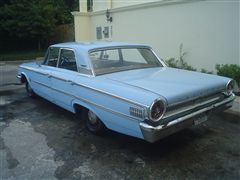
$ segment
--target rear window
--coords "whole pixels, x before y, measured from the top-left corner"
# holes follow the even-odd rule
[[[122,71],[138,69],[147,68],[157,67],[161,67],[163,66],[161,63],[151,50],[152,49],[146,48],[117,48],[113,49],[106,49],[96,50],[89,53],[90,58],[96,75],[99,75],[111,73]]]

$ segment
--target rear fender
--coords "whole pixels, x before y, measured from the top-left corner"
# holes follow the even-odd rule
[[[76,99],[77,100],[73,100],[72,103],[73,111],[76,115],[77,112],[75,106],[78,105],[83,107],[93,112],[94,113],[95,113],[101,120],[100,115],[98,112],[97,107],[94,106],[86,102]]]

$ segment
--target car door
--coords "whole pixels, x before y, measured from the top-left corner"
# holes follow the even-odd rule
[[[74,83],[73,82],[76,77],[78,74],[75,52],[73,49],[65,48],[61,48],[60,51],[59,56],[59,60],[56,68],[51,73],[51,78],[52,96],[54,100],[54,104],[55,103],[64,108],[71,111],[72,109],[72,100],[74,99],[73,94],[73,87]]]
[[[49,47],[47,54],[43,63],[44,64],[39,64],[34,74],[33,73],[32,82],[34,91],[39,95],[51,101],[53,101],[52,95],[51,82],[51,72],[53,68],[56,68],[58,59],[59,53],[60,48],[54,47]]]

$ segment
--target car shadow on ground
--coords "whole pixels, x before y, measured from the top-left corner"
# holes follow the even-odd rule
[[[135,153],[141,154],[147,156],[156,157],[160,155],[164,156],[168,153],[170,153],[173,151],[177,151],[202,138],[214,132],[207,128],[200,125],[199,127],[191,128],[186,129],[164,138],[154,143],[149,143],[143,140],[122,134],[109,130],[102,136],[98,136],[94,135],[86,130],[84,120],[80,119],[75,115],[59,107],[54,104],[49,102],[42,98],[39,97],[34,99],[30,99],[33,103],[37,103],[40,108],[37,111],[45,115],[47,110],[51,115],[52,113],[53,118],[49,119],[49,123],[52,122],[56,122],[56,124],[67,124],[65,127],[71,130],[62,138],[69,139],[73,138],[77,141],[82,141],[82,138],[91,139],[90,143],[95,143],[95,145],[99,145],[100,147],[105,146],[110,150],[111,147],[121,149],[127,149]],[[236,121],[237,117],[228,113],[222,113],[226,116],[232,116],[231,121]],[[67,127],[68,124],[71,125],[70,127]],[[27,102],[29,99],[27,97]]]
[[[149,143],[143,140],[118,133],[109,130],[104,136],[97,136],[92,134],[86,130],[84,122],[72,113],[67,111],[48,101],[39,97],[32,99],[23,94],[24,89],[15,93],[11,94],[11,102],[4,107],[4,118],[8,124],[17,119],[23,121],[29,122],[36,132],[40,133],[45,135],[48,146],[55,151],[54,161],[59,162],[65,162],[55,172],[56,178],[82,177],[77,174],[76,168],[81,167],[87,163],[92,164],[92,168],[97,172],[104,175],[106,171],[112,170],[113,172],[124,173],[130,173],[132,177],[140,178],[141,167],[151,174],[151,168],[164,167],[167,173],[176,166],[181,170],[187,172],[191,170],[194,178],[196,173],[201,174],[210,168],[209,173],[225,172],[227,170],[214,164],[222,164],[222,157],[239,158],[238,146],[234,148],[231,143],[236,141],[236,135],[239,131],[239,115],[224,112],[213,116],[205,124],[192,128],[186,129],[160,140],[155,143]],[[201,164],[201,168],[196,171],[195,166]],[[160,169],[154,172],[159,173]],[[108,177],[100,176],[105,179]]]
[[[21,103],[28,102],[32,104],[37,104],[35,109],[38,113],[43,114],[50,113],[54,118],[48,118],[49,122],[55,122],[56,120],[61,121],[56,124],[61,124],[62,120],[70,122],[75,125],[70,127],[74,134],[80,138],[83,131],[84,133],[97,138],[101,138],[101,141],[105,141],[105,143],[111,143],[108,145],[114,144],[121,149],[129,148],[134,150],[135,148],[140,152],[144,153],[146,150],[146,154],[151,154],[153,157],[155,154],[159,154],[168,153],[171,149],[182,148],[190,144],[194,141],[203,138],[208,134],[214,133],[210,129],[203,127],[189,128],[176,133],[158,141],[154,143],[149,143],[143,140],[125,135],[109,130],[107,132],[104,136],[100,137],[93,135],[86,130],[84,120],[79,119],[77,116],[70,112],[65,110],[50,102],[40,97],[37,97],[33,99],[28,97],[23,97],[23,99],[21,100],[11,102],[21,108]],[[222,112],[217,115],[223,119],[235,124],[240,124],[239,118],[240,116],[226,112]],[[60,116],[61,118],[57,117]]]

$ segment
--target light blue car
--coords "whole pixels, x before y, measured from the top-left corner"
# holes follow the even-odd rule
[[[212,75],[171,68],[167,67],[162,60],[157,57],[151,47],[139,44],[114,42],[103,42],[81,43],[74,42],[51,45],[48,49],[45,59],[43,63],[26,63],[19,66],[18,73],[18,77],[26,86],[26,90],[29,96],[38,95],[67,110],[80,115],[80,119],[86,121],[86,126],[89,131],[95,134],[102,134],[108,129],[121,133],[143,139],[149,142],[154,142],[166,136],[193,125],[197,125],[207,120],[208,115],[215,110],[224,110],[232,106],[235,95],[232,93],[234,84],[233,80],[228,78]]]

